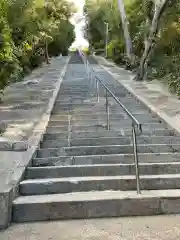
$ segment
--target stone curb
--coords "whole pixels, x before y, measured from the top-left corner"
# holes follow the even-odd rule
[[[1,151],[0,161],[4,162],[7,161],[11,163],[13,168],[10,179],[8,179],[8,174],[6,171],[4,177],[6,179],[0,185],[0,230],[8,227],[11,221],[12,203],[14,199],[18,194],[18,187],[20,182],[24,175],[25,170],[27,166],[31,165],[32,158],[35,153],[44,134],[49,120],[52,109],[61,85],[62,80],[66,72],[70,57],[69,57],[66,62],[60,75],[59,81],[56,84],[54,92],[50,100],[46,111],[39,122],[35,127],[32,132],[32,134],[27,143],[21,142],[16,142],[16,144],[8,143],[9,144],[8,148],[13,146],[13,149],[21,149],[21,152],[15,151]],[[22,151],[23,147],[28,144],[26,151]],[[0,144],[0,146],[4,144],[6,145],[5,141]],[[18,162],[20,164],[17,166]],[[0,176],[2,178],[3,176]]]
[[[28,144],[26,142],[22,141],[13,141],[6,139],[8,140],[3,139],[2,141],[0,138],[0,151],[26,151],[28,148]]]
[[[111,64],[111,65],[119,70],[120,70],[120,66],[119,68],[115,63],[111,63],[113,62],[107,60],[102,57],[96,57],[96,59],[101,66],[104,70],[108,72],[114,79],[122,84],[124,88],[125,88],[136,98],[141,102],[146,105],[151,112],[155,114],[161,119],[167,123],[170,127],[179,133],[180,133],[180,124],[178,124],[177,119],[172,120],[174,119],[173,118],[168,116],[166,113],[160,110],[146,99],[138,94],[136,92],[131,86],[125,84],[120,80],[119,80],[113,76],[113,74],[104,66],[100,63],[99,63],[98,58],[100,58],[105,61]],[[131,74],[130,81],[133,81],[134,76],[132,72],[128,70],[124,70],[123,68],[123,71],[125,71]]]

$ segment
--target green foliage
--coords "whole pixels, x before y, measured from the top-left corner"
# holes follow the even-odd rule
[[[180,97],[180,56],[179,52],[180,30],[180,0],[169,1],[160,21],[159,26],[158,33],[156,37],[152,53],[148,65],[148,75],[149,79],[160,79],[168,84],[170,91],[174,92]],[[116,63],[124,65],[126,61],[125,52],[124,40],[121,23],[120,14],[116,0],[87,0],[85,7],[89,20],[89,28],[90,42],[97,53],[99,49],[105,48],[105,30],[104,21],[109,22],[108,47],[108,57],[113,59]],[[137,65],[144,51],[144,39],[148,31],[147,24],[147,19],[151,22],[154,12],[154,0],[124,0],[125,8],[129,23],[129,27],[133,45],[133,50],[136,57]]]
[[[112,40],[108,45],[108,58],[112,58],[116,63],[119,63],[124,64],[125,63],[124,52],[124,42],[122,42],[117,39],[116,40]]]
[[[34,68],[40,65],[45,59],[45,43],[48,42],[49,54],[51,56],[55,56],[68,50],[69,47],[74,39],[73,27],[68,20],[72,13],[73,9],[65,0],[24,0],[26,1],[18,0],[0,0],[0,89],[3,89],[7,85],[12,82],[21,80],[24,75],[28,73]]]

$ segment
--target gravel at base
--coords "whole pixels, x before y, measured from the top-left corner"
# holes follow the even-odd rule
[[[65,221],[45,222],[41,223],[21,224],[13,225],[8,229],[0,232],[0,240],[16,240],[14,239],[22,240],[176,240],[180,239],[180,216],[176,215],[164,216],[142,217],[115,218],[111,219],[76,220],[70,221]]]

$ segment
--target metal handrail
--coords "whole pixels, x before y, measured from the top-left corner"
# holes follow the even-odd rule
[[[133,124],[137,125],[138,128],[141,133],[142,131],[142,125],[131,113],[123,104],[119,99],[120,98],[117,98],[109,88],[105,85],[103,81],[96,76],[95,77],[101,84],[111,95],[114,99],[122,108],[125,112],[131,119],[133,123]],[[94,70],[93,71],[94,73]]]
[[[104,83],[103,81],[96,76],[95,75],[96,83],[96,88],[97,102],[99,102],[99,83],[103,86],[106,91],[105,97],[106,99],[106,104],[107,122],[107,130],[110,130],[110,125],[109,108],[108,93],[112,96],[115,101],[120,105],[127,115],[131,118],[132,122],[132,137],[133,145],[134,159],[136,176],[137,192],[139,194],[141,193],[140,186],[139,167],[138,155],[137,144],[136,130],[135,126],[137,126],[140,132],[142,132],[142,125],[130,112],[123,104],[114,94]],[[94,70],[93,71],[94,73]]]
[[[107,130],[110,130],[110,121],[109,106],[108,93],[112,96],[115,101],[120,105],[123,110],[128,116],[132,121],[132,138],[133,144],[134,160],[136,176],[137,193],[139,194],[141,193],[140,186],[139,167],[138,155],[137,144],[136,130],[135,126],[137,126],[140,132],[142,132],[142,125],[132,114],[124,105],[120,100],[120,99],[116,97],[114,93],[108,88],[102,80],[95,75],[96,83],[96,92],[97,102],[99,102],[99,97],[100,99],[99,92],[99,83],[103,86],[106,91],[105,95],[106,101],[106,105],[107,123]],[[85,67],[87,74],[88,79],[90,79],[92,85],[93,84],[94,86],[92,75],[90,69],[90,65],[88,59],[83,59],[84,61]],[[95,72],[93,68],[92,68],[91,68],[94,74]]]

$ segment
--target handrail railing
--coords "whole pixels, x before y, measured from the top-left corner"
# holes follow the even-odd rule
[[[110,130],[110,119],[109,108],[108,93],[110,94],[113,99],[117,102],[129,117],[131,118],[132,122],[132,137],[133,145],[134,159],[136,176],[137,192],[139,194],[141,193],[140,186],[139,167],[138,155],[137,144],[136,130],[135,126],[137,126],[140,132],[142,132],[142,125],[130,112],[123,104],[113,93],[104,83],[103,81],[96,76],[95,75],[96,83],[96,90],[97,102],[99,102],[99,83],[103,86],[106,91],[105,97],[106,99],[106,105],[107,123],[107,130]]]
[[[114,93],[108,88],[102,80],[95,75],[94,78],[96,81],[96,95],[97,101],[98,103],[100,98],[99,91],[99,83],[102,85],[105,90],[106,107],[107,121],[107,130],[110,130],[110,114],[109,107],[108,92],[114,100],[120,105],[123,110],[128,116],[132,121],[132,138],[133,144],[134,160],[136,177],[137,191],[138,195],[139,194],[141,193],[140,186],[139,168],[138,153],[137,145],[136,128],[135,129],[136,125],[141,133],[142,131],[142,125],[132,114],[124,105],[120,100],[120,99],[116,97]],[[90,79],[91,83],[93,83],[93,79],[92,76],[89,65],[90,66],[89,62],[83,54],[82,56],[83,60],[89,81]],[[93,68],[91,68],[93,73],[95,74],[95,72]]]
[[[109,88],[105,85],[103,81],[96,76],[95,75],[96,81],[99,81],[103,87],[107,90],[114,99],[122,108],[125,112],[131,119],[133,123],[134,124],[138,126],[140,132],[141,130],[142,132],[142,125],[131,113],[123,104],[119,99],[120,98],[117,98]],[[98,101],[99,103],[99,96],[97,96]],[[94,73],[94,70],[93,71]],[[99,91],[98,92],[99,94]]]

